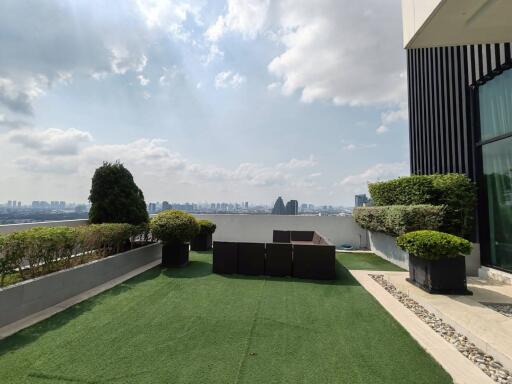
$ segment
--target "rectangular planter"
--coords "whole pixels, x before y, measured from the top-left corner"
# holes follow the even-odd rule
[[[6,288],[0,289],[0,327],[7,325],[43,310],[121,276],[147,264],[160,259],[161,255],[161,244],[151,244],[146,246],[135,249],[71,268],[22,282]]]
[[[409,276],[408,281],[430,293],[439,294],[467,295],[472,293],[467,288],[466,282],[465,257],[462,256],[450,258],[445,258],[437,260],[429,260],[409,255]]]
[[[194,251],[207,251],[211,249],[212,247],[212,234],[209,234],[205,235],[199,235],[192,239],[191,244],[191,250]]]

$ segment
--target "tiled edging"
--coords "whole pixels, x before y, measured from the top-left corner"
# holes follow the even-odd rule
[[[504,366],[492,356],[485,353],[468,340],[465,336],[455,331],[456,330],[434,314],[430,312],[406,294],[397,289],[392,283],[386,280],[382,274],[369,274],[369,276],[402,304],[442,337],[451,344],[463,355],[472,362],[494,381],[501,384],[512,384],[512,373],[502,367]]]

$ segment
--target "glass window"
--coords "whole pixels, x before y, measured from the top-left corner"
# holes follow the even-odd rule
[[[512,271],[512,137],[496,141],[482,146],[484,178],[486,184],[486,188],[489,212],[490,252],[490,263],[501,268]]]
[[[494,79],[486,83],[479,88],[481,131],[481,140],[483,141],[508,133],[512,133],[512,70],[508,70]]]

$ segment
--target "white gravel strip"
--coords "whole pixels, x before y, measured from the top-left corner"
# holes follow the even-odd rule
[[[447,341],[454,345],[458,351],[480,368],[483,372],[496,382],[502,384],[512,384],[512,373],[502,367],[504,366],[492,356],[485,353],[468,340],[465,336],[455,331],[455,329],[427,310],[406,294],[397,289],[392,283],[386,280],[382,274],[369,274],[369,276],[406,307]]]

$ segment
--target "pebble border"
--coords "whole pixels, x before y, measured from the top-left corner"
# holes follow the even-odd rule
[[[511,317],[512,319],[512,304],[502,303],[492,303],[482,302],[480,303],[499,313],[507,317]]]
[[[418,317],[437,333],[456,347],[458,351],[480,368],[484,373],[497,383],[504,384],[512,384],[512,373],[505,369],[501,363],[494,359],[494,357],[485,353],[469,341],[467,337],[455,331],[455,329],[446,323],[440,318],[427,310],[417,302],[398,289],[381,274],[369,274],[369,276],[402,304],[414,313]]]

